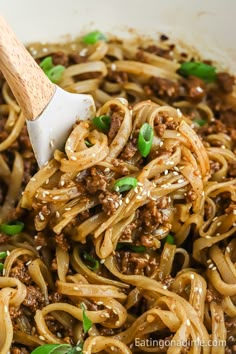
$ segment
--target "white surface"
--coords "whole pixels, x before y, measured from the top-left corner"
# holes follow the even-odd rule
[[[167,32],[173,38],[180,38],[193,45],[202,52],[205,57],[213,58],[225,63],[236,71],[236,26],[235,22],[236,6],[236,0],[36,0],[0,0],[0,11],[8,20],[22,40],[26,43],[36,40],[51,41],[60,39],[62,35],[70,34],[74,36],[89,29],[99,29],[120,34],[129,28],[134,28],[143,33]]]
[[[27,121],[27,126],[31,141],[32,141],[35,154],[39,167],[40,167],[51,158],[55,149],[62,150],[65,142],[69,134],[74,123],[79,120],[89,119],[95,115],[95,106],[92,97],[88,95],[81,95],[68,93],[57,86],[55,94],[49,104],[41,115],[34,121]]]

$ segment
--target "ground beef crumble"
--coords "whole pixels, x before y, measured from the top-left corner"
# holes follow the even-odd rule
[[[87,190],[90,194],[94,194],[96,192],[100,190],[105,192],[107,188],[107,179],[105,175],[100,171],[96,168],[94,166],[90,171],[90,176],[87,177],[85,181],[86,181],[86,186]]]
[[[120,199],[118,194],[107,191],[102,193],[99,196],[99,200],[102,206],[103,211],[108,215],[111,215],[115,213],[115,212],[118,208],[120,204],[119,203]]]

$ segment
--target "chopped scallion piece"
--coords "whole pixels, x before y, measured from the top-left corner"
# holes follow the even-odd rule
[[[82,302],[80,306],[83,311],[83,329],[86,334],[92,326],[92,321],[87,317],[86,313],[85,309],[86,310],[84,302],[83,304]]]
[[[4,264],[2,263],[0,263],[0,272],[2,272],[4,267]]]
[[[192,121],[199,126],[201,127],[207,124],[207,121],[206,121],[202,119],[200,119]]]
[[[93,146],[93,145],[90,141],[86,139],[87,140],[84,140],[86,146],[89,147]]]
[[[121,193],[125,191],[127,191],[136,187],[138,182],[136,178],[134,177],[123,177],[115,182],[114,186],[114,190]]]
[[[179,74],[185,77],[191,76],[195,76],[198,77],[207,83],[214,82],[216,79],[216,68],[211,65],[206,64],[202,62],[197,62],[189,61],[191,62],[186,62],[182,63],[179,70],[178,71]]]
[[[140,129],[138,137],[138,148],[140,152],[143,157],[147,157],[150,152],[152,146],[153,136],[154,135],[152,127],[147,123],[144,123]]]
[[[54,83],[56,83],[60,81],[63,73],[65,69],[65,67],[61,65],[56,65],[58,66],[55,66],[49,70],[44,73],[48,76],[48,78]]]
[[[45,58],[44,58],[40,64],[40,66],[44,72],[53,83],[55,83],[59,82],[65,69],[65,67],[61,65],[58,65],[54,66],[53,63],[52,58],[53,57],[49,56]]]
[[[126,249],[137,253],[142,253],[146,251],[146,247],[141,245],[140,246],[136,246],[131,244],[127,242],[122,242],[124,243],[118,243],[116,249],[117,251],[120,250]]]
[[[49,56],[45,58],[41,61],[40,66],[44,72],[46,72],[52,68],[53,68],[53,63],[52,58],[53,57]]]
[[[106,115],[101,115],[103,116],[96,117],[92,119],[93,124],[97,127],[95,128],[97,128],[103,132],[107,132],[109,130],[111,121],[110,117]]]
[[[39,347],[38,347],[31,352],[31,354],[68,354],[72,348],[71,345],[67,344],[46,344]]]
[[[169,234],[164,238],[164,242],[166,243],[166,242],[170,244],[175,244],[175,241],[173,235]]]
[[[86,264],[89,269],[93,270],[93,271],[98,269],[99,268],[99,264],[98,260],[97,260],[90,255],[86,252],[84,250],[83,256],[84,260],[88,261],[91,264],[89,265]]]
[[[91,32],[85,35],[82,39],[83,43],[90,45],[93,44],[97,43],[99,40],[103,40],[105,41],[107,40],[105,35],[99,31],[95,31]]]
[[[23,230],[24,226],[24,223],[19,221],[14,221],[14,222],[6,224],[1,224],[0,227],[0,231],[8,235],[14,235],[19,233]]]
[[[5,259],[7,256],[7,252],[0,252],[0,259]]]

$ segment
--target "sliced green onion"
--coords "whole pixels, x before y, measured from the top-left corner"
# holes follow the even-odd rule
[[[122,242],[124,243],[118,243],[116,248],[117,252],[119,250],[125,250],[125,249],[138,253],[142,253],[146,251],[146,247],[141,245],[140,246],[136,246],[131,244],[127,242]]]
[[[52,67],[53,69],[53,63],[52,58],[53,57],[49,56],[45,58],[41,61],[40,66],[44,72],[45,72],[51,69]]]
[[[80,306],[83,311],[83,329],[86,334],[92,326],[92,321],[87,317],[86,313],[85,309],[86,310],[84,303],[81,303]]]
[[[14,235],[19,233],[23,230],[24,226],[24,223],[19,221],[14,221],[14,222],[6,224],[1,224],[0,227],[0,231],[8,235]]]
[[[90,255],[86,252],[84,250],[83,256],[84,260],[86,260],[90,262],[91,264],[92,265],[87,265],[86,263],[86,265],[89,269],[93,270],[93,271],[98,269],[99,268],[99,264],[98,260],[97,260]]]
[[[5,259],[7,256],[7,252],[0,252],[0,259]]]
[[[97,43],[99,40],[103,40],[106,41],[107,39],[105,35],[99,31],[95,31],[91,32],[85,35],[82,39],[83,43],[90,45],[93,44]]]
[[[171,244],[175,244],[175,240],[173,236],[174,235],[169,234],[164,238],[164,242],[167,243]]]
[[[45,72],[45,73],[52,82],[55,83],[59,82],[61,80],[63,72],[65,71],[65,67],[61,65],[56,65],[58,66],[55,66],[49,70]]]
[[[207,121],[206,121],[202,119],[200,119],[192,121],[199,126],[201,127],[207,124]]]
[[[121,193],[125,191],[127,191],[136,187],[138,182],[136,178],[134,177],[123,177],[115,182],[114,186],[114,190]]]
[[[202,62],[194,62],[190,61],[192,62],[186,62],[182,63],[179,70],[178,71],[179,74],[185,77],[192,76],[190,75],[198,77],[207,83],[214,82],[216,79],[216,68],[210,65],[206,64]]]
[[[70,350],[69,351],[67,354],[83,354],[83,343],[78,344],[76,347],[74,347]]]
[[[110,117],[106,115],[101,115],[103,116],[96,117],[92,119],[93,124],[100,130],[104,132],[107,132],[110,128],[111,121]]]
[[[0,272],[2,272],[4,267],[4,264],[2,263],[0,263]]]
[[[84,141],[86,146],[89,147],[93,146],[93,145],[89,140],[85,139]]]
[[[138,137],[138,148],[140,152],[143,157],[147,157],[150,152],[152,146],[153,136],[154,135],[152,127],[147,123],[144,123],[140,129]]]
[[[46,344],[39,347],[38,347],[31,352],[31,354],[68,354],[72,348],[71,345],[67,344]]]

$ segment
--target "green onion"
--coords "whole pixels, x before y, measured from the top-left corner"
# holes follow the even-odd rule
[[[41,61],[40,66],[44,72],[45,72],[51,69],[52,67],[53,69],[53,63],[52,58],[53,57],[49,56],[45,58]]]
[[[146,251],[146,247],[141,245],[140,246],[136,246],[126,242],[122,242],[124,243],[118,243],[116,248],[117,252],[118,250],[122,250],[126,249],[137,253],[142,253]]]
[[[84,303],[81,303],[80,306],[83,311],[83,329],[86,334],[92,326],[92,322],[87,316],[85,310],[86,310],[85,305]]]
[[[174,235],[169,234],[164,238],[165,239],[163,240],[165,244],[166,242],[170,244],[175,244],[175,240],[173,236]]]
[[[48,78],[54,83],[56,83],[60,81],[63,73],[65,69],[65,67],[61,65],[56,65],[58,66],[55,66],[49,70],[44,73],[48,76]]]
[[[79,344],[75,347],[70,350],[69,351],[67,354],[82,354],[83,352],[83,344],[81,343]]]
[[[19,233],[23,230],[24,226],[24,223],[19,221],[14,221],[14,222],[6,224],[1,224],[0,227],[0,232],[2,232],[8,235],[14,235]]]
[[[114,190],[121,193],[125,191],[127,191],[136,187],[137,185],[137,179],[133,177],[123,177],[115,182],[114,186]]]
[[[4,264],[2,263],[0,263],[0,272],[2,272],[4,267]]]
[[[31,354],[69,354],[70,350],[72,349],[71,345],[67,344],[46,344],[39,347],[38,347],[31,352]]]
[[[107,40],[105,35],[99,31],[95,31],[91,32],[85,35],[82,39],[83,43],[90,45],[93,44],[97,43],[99,40],[103,40],[105,41]]]
[[[84,141],[86,146],[89,147],[93,146],[93,145],[89,140],[85,139]]]
[[[7,256],[7,252],[0,252],[0,259],[5,259]]]
[[[97,260],[90,255],[86,252],[84,250],[83,256],[84,260],[86,260],[90,262],[91,264],[92,265],[87,265],[88,268],[94,271],[95,269],[96,271],[99,267],[99,263],[98,260]]]
[[[183,63],[182,63],[179,70],[178,71],[179,74],[185,77],[187,77],[191,75],[194,76],[198,77],[207,83],[214,82],[216,79],[216,68],[210,65],[206,64],[202,62],[185,62]]]
[[[138,148],[140,152],[143,157],[147,157],[150,152],[152,146],[153,136],[154,135],[152,127],[147,123],[144,123],[140,129],[138,139]]]
[[[207,124],[207,121],[203,120],[204,119],[200,119],[198,120],[194,120],[193,122],[199,126],[201,127]]]
[[[45,58],[44,58],[40,64],[40,66],[44,72],[53,83],[55,83],[59,82],[65,69],[65,67],[61,65],[58,65],[54,66],[53,64],[52,57],[50,56]]]
[[[93,124],[100,130],[104,132],[106,132],[110,129],[110,125],[111,121],[110,117],[106,115],[101,115],[103,116],[96,117],[92,119]]]

